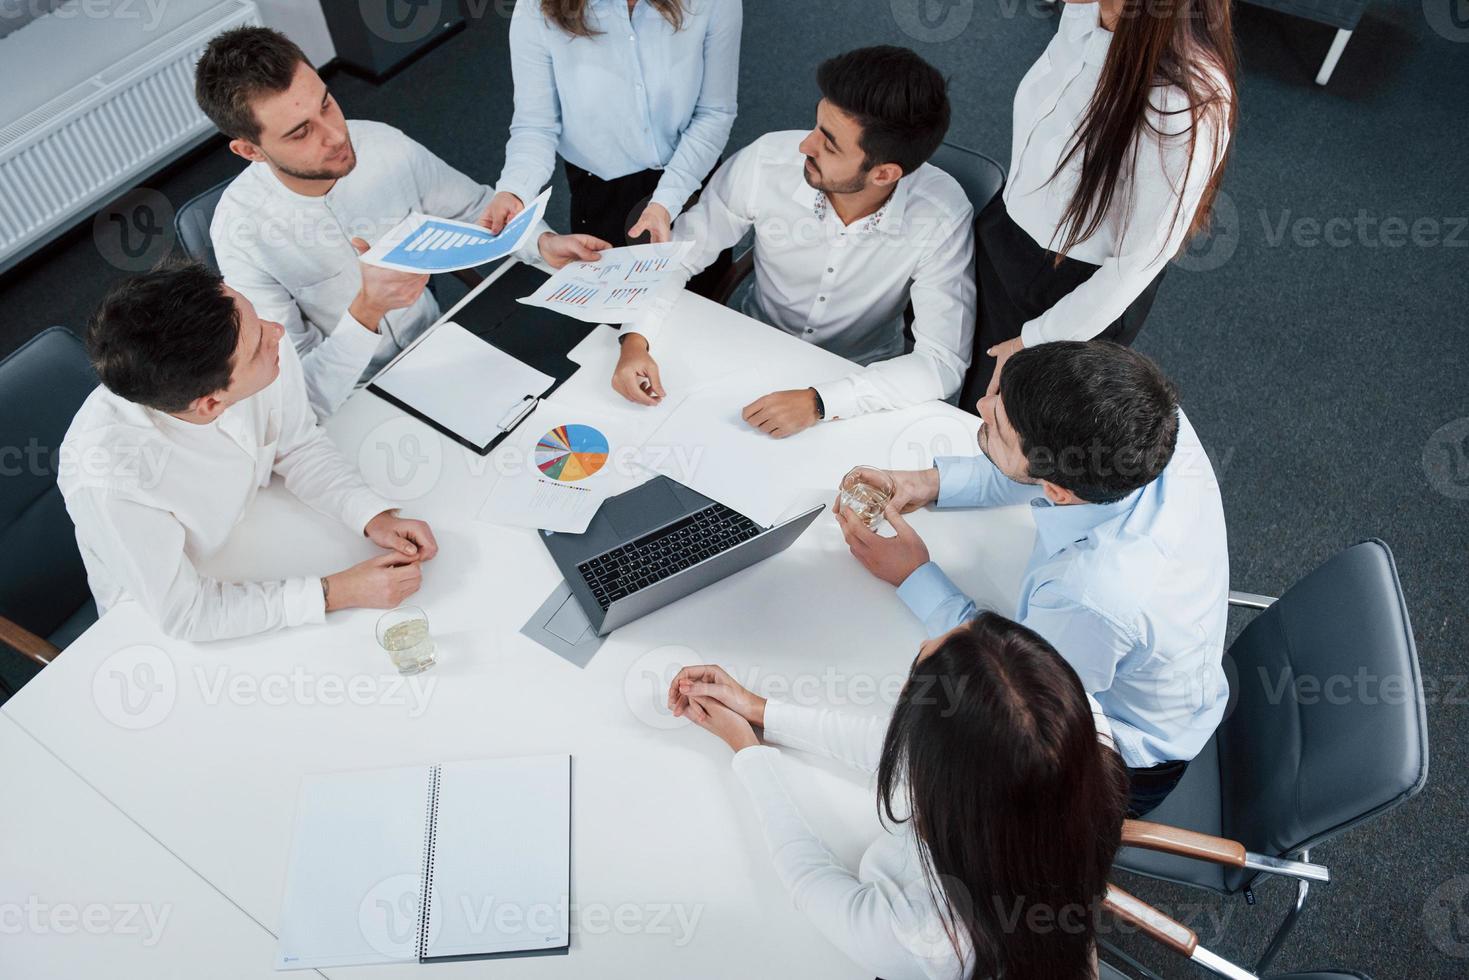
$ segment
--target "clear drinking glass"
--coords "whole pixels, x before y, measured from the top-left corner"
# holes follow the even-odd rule
[[[895,494],[895,486],[890,476],[880,469],[866,466],[858,466],[849,471],[843,478],[840,485],[840,505],[850,510],[864,522],[868,528],[875,531],[884,520],[884,510]]]
[[[404,605],[387,612],[379,618],[376,629],[377,641],[390,658],[400,674],[407,675],[420,673],[436,665],[435,644],[429,630],[429,622],[425,611],[418,606]]]

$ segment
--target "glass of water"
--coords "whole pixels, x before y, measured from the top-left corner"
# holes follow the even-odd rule
[[[890,476],[884,471],[869,466],[858,466],[849,471],[842,479],[840,487],[840,505],[850,510],[872,530],[876,530],[883,520],[885,508],[893,498],[896,489]]]
[[[379,618],[376,629],[377,642],[387,653],[400,674],[409,675],[423,672],[436,664],[436,647],[429,630],[429,623],[425,611],[418,606],[404,605],[387,612]]]

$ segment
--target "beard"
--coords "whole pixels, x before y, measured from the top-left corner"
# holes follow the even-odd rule
[[[272,164],[281,172],[293,178],[303,180],[335,180],[347,176],[355,167],[356,162],[355,151],[350,142],[347,145],[347,160],[333,169],[300,170],[285,165],[274,159],[270,158]]]
[[[864,189],[866,185],[866,172],[859,174],[844,184],[826,183],[808,156],[806,166],[803,166],[803,176],[810,187],[827,194],[851,194],[856,193]]]

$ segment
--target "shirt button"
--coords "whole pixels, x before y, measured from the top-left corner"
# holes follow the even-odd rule
[[[805,333],[809,334],[814,333],[814,329],[812,328],[806,328]]]
[[[820,296],[819,299],[820,302],[825,302],[827,298],[828,297],[822,296]]]
[[[828,267],[826,271],[828,272],[826,273],[834,273],[834,267]]]

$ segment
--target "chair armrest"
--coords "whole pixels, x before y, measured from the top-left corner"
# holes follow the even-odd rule
[[[452,274],[462,282],[472,289],[480,285],[484,281],[484,277],[476,268],[455,270]]]
[[[5,617],[0,616],[0,642],[10,646],[31,660],[43,666],[47,665],[60,653],[60,649],[46,640],[29,631]]]
[[[1240,842],[1148,821],[1126,820],[1123,825],[1122,840],[1123,845],[1234,867],[1312,881],[1329,882],[1329,869],[1321,865],[1250,852]]]
[[[1231,606],[1236,606],[1261,610],[1268,608],[1276,602],[1278,598],[1257,594],[1230,590],[1227,603]]]
[[[1131,925],[1152,939],[1215,974],[1233,980],[1259,980],[1253,974],[1200,945],[1194,931],[1113,884],[1109,883],[1102,907],[1117,918]]]

